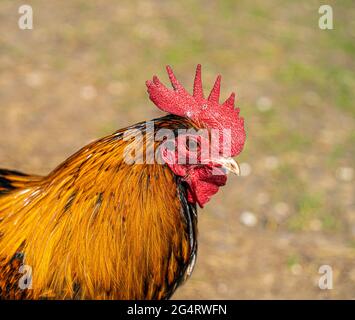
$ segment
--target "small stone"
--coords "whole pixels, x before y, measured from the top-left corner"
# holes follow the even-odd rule
[[[276,169],[279,165],[279,161],[277,157],[273,156],[269,156],[264,159],[264,163],[266,168],[271,170]]]
[[[240,218],[240,222],[245,225],[249,227],[253,227],[258,223],[256,215],[254,213],[247,211],[245,211],[241,213]]]
[[[251,167],[251,165],[245,162],[241,163],[240,166],[241,176],[249,176],[252,170]]]
[[[32,72],[28,74],[27,74],[25,78],[26,84],[31,87],[34,88],[41,86],[43,82],[43,78],[41,74],[36,72]]]
[[[97,95],[97,91],[96,91],[95,87],[94,87],[90,85],[86,85],[88,86],[83,86],[80,91],[80,96],[85,100],[90,100],[94,99]]]
[[[336,177],[340,180],[345,182],[349,182],[353,180],[354,174],[354,169],[350,167],[341,167],[336,170]]]
[[[269,97],[263,96],[257,100],[257,107],[260,112],[264,112],[269,111],[272,107],[272,101]]]

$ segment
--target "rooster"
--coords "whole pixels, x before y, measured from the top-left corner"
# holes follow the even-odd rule
[[[219,104],[221,76],[218,76],[208,98],[204,97],[201,79],[201,66],[197,65],[192,96],[187,92],[176,78],[171,68],[166,66],[173,89],[166,88],[156,76],[146,82],[149,97],[156,106],[169,114],[150,122],[153,126],[152,130],[143,122],[119,130],[82,148],[46,176],[28,175],[17,171],[0,169],[0,298],[6,299],[169,299],[178,286],[190,276],[196,260],[197,248],[197,206],[203,207],[227,180],[227,171],[239,174],[239,167],[232,157],[240,154],[245,141],[244,120],[239,115],[239,109],[234,106],[234,92],[223,104]],[[207,135],[198,134],[199,130],[207,131]]]

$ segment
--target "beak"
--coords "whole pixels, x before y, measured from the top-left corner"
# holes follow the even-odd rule
[[[240,174],[240,168],[237,162],[232,158],[221,158],[217,160],[214,160],[214,162],[219,164],[222,165],[223,168],[237,175],[238,177]]]

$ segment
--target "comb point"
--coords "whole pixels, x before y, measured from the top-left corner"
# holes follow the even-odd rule
[[[209,101],[213,103],[218,103],[219,101],[220,91],[221,79],[221,75],[218,75],[216,79],[213,87],[208,98],[208,102]]]

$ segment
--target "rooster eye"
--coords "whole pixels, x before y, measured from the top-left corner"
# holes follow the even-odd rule
[[[189,138],[190,137],[187,137],[186,142],[186,148],[188,151],[192,151],[193,152],[198,150],[200,146],[199,142],[197,140]]]
[[[165,145],[166,149],[170,151],[174,151],[176,146],[175,145],[174,141],[170,141],[170,140],[166,142]]]

